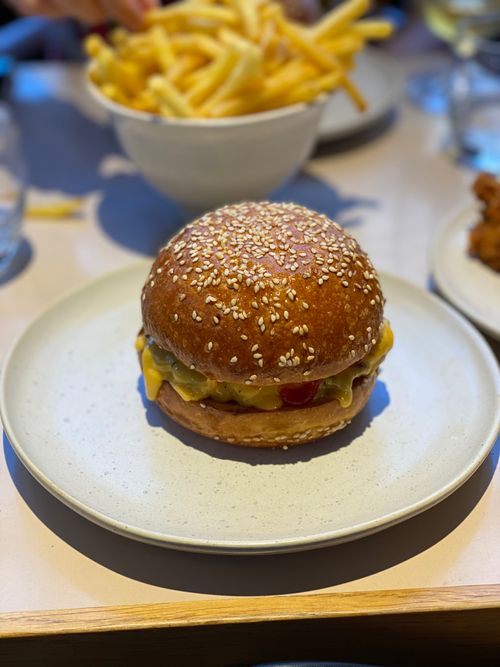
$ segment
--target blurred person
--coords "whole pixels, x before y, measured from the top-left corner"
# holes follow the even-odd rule
[[[28,16],[38,15],[53,18],[73,18],[87,25],[96,25],[104,23],[109,20],[115,21],[132,30],[141,29],[144,12],[160,4],[157,0],[80,0],[76,2],[72,0],[9,0],[8,4],[21,14]]]
[[[73,18],[87,25],[95,25],[102,24],[109,20],[119,23],[132,30],[141,29],[144,12],[161,4],[171,4],[157,0],[80,0],[76,2],[72,0],[8,0],[8,4],[21,14],[28,16],[38,15],[53,18]],[[317,19],[321,13],[319,0],[280,0],[290,17],[305,23],[310,23]]]

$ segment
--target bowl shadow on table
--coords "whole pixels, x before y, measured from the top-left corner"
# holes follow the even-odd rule
[[[119,574],[153,586],[200,594],[241,596],[291,594],[326,588],[355,581],[389,569],[433,547],[461,524],[477,504],[490,484],[497,465],[500,451],[500,437],[489,456],[474,475],[459,489],[438,505],[411,519],[375,534],[352,542],[305,552],[265,556],[218,556],[176,551],[134,541],[107,531],[75,513],[53,497],[31,476],[17,458],[6,436],[4,436],[4,454],[11,477],[21,496],[37,517],[61,539],[87,557]]]
[[[344,448],[361,436],[375,418],[389,405],[390,399],[385,383],[378,379],[367,405],[351,424],[331,436],[304,446],[290,447],[285,450],[278,448],[271,449],[233,446],[196,434],[181,426],[167,416],[156,404],[146,398],[142,374],[137,382],[137,390],[140,396],[145,412],[146,419],[151,428],[158,428],[169,433],[189,447],[197,449],[214,458],[237,461],[253,466],[264,465],[286,465],[309,461],[314,458],[326,455]]]
[[[33,246],[26,238],[22,238],[20,245],[16,253],[8,267],[4,272],[0,274],[0,287],[1,287],[17,277],[29,266],[33,259]]]
[[[84,196],[98,191],[101,195],[97,216],[103,232],[115,242],[135,252],[150,256],[156,254],[158,250],[192,215],[182,209],[177,203],[155,191],[142,177],[125,157],[109,125],[99,123],[85,115],[75,106],[61,100],[41,97],[16,105],[16,118],[21,128],[22,147],[29,167],[30,184],[38,189],[60,191],[69,196]],[[292,201],[318,210],[332,217],[346,227],[360,221],[347,219],[345,213],[355,208],[359,217],[359,208],[379,206],[378,201],[361,198],[354,194],[343,196],[334,187],[303,170],[289,182],[270,195],[273,200]],[[110,158],[115,158],[115,168],[107,171],[104,166]],[[47,168],[47,155],[50,155],[50,169]],[[122,163],[116,169],[116,159]]]

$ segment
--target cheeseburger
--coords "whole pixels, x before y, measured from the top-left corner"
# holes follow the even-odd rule
[[[142,367],[147,397],[178,423],[202,435],[236,445],[262,447],[296,445],[322,438],[346,426],[366,404],[376,381],[379,366],[390,349],[393,339],[390,326],[383,316],[384,297],[374,268],[355,240],[329,218],[298,205],[263,202],[225,206],[187,225],[162,249],[154,263],[142,293],[143,328],[136,342]]]

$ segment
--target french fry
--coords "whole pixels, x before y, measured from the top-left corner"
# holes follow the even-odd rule
[[[181,89],[184,87],[181,84],[185,75],[199,68],[199,67],[207,62],[205,58],[199,54],[191,52],[182,54],[176,59],[169,69],[167,74],[169,81]]]
[[[354,103],[360,111],[365,111],[367,106],[366,101],[361,93],[357,87],[349,78],[345,73],[342,78],[341,84]]]
[[[256,7],[252,0],[233,0],[234,7],[240,19],[243,29],[244,34],[250,39],[253,40],[257,38],[258,34],[258,19]]]
[[[213,59],[219,56],[223,50],[223,46],[214,38],[204,34],[191,34],[184,33],[173,36],[171,42],[174,49],[180,52],[188,51],[187,52],[193,51],[210,59]]]
[[[175,57],[171,42],[168,38],[166,32],[159,26],[155,24],[149,32],[152,45],[155,51],[156,57],[161,70],[164,72],[168,71],[169,67],[174,63]]]
[[[351,29],[354,33],[365,39],[385,39],[389,37],[393,34],[394,29],[392,24],[386,21],[376,20],[362,20],[352,24]]]
[[[370,4],[369,0],[346,0],[348,1],[340,5],[327,14],[320,22],[310,29],[313,39],[316,41],[328,36],[333,36],[338,34],[348,27],[351,22],[355,20],[368,11]]]
[[[201,111],[203,115],[209,114],[214,105],[238,93],[257,76],[261,67],[261,62],[260,55],[254,49],[249,49],[243,53],[241,53],[236,65],[222,85],[217,89],[214,92],[202,106]]]
[[[341,83],[344,75],[340,69],[323,75],[313,80],[305,81],[300,85],[294,88],[286,97],[287,104],[295,104],[305,102],[309,102],[317,98],[323,93],[331,91]]]
[[[208,5],[199,3],[179,2],[167,7],[151,10],[146,14],[145,19],[146,25],[152,25],[156,24],[167,25],[173,20],[189,21],[193,19],[201,19],[219,24],[226,24],[230,26],[234,26],[238,24],[239,20],[237,13],[233,10],[225,7]]]
[[[194,110],[186,99],[165,76],[158,75],[148,78],[148,87],[158,99],[160,105],[164,105],[170,109],[177,117],[191,117],[195,116]]]
[[[282,16],[278,18],[278,26],[282,33],[288,37],[293,46],[321,68],[323,70],[328,71],[334,69],[338,69],[338,63],[335,57],[310,39],[305,31],[284,20]]]
[[[237,53],[234,49],[228,48],[211,65],[206,68],[202,77],[197,81],[193,83],[192,87],[187,94],[186,98],[190,104],[197,106],[201,104],[215,92],[222,84],[226,80],[236,63],[238,58]]]
[[[352,31],[350,31],[336,37],[329,39],[323,40],[319,43],[324,49],[338,58],[342,58],[353,55],[362,49],[364,45],[364,38]]]

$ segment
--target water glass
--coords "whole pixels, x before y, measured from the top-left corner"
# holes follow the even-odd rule
[[[500,169],[500,13],[483,19],[489,21],[490,27],[497,26],[493,37],[489,38],[474,36],[474,31],[468,31],[468,36],[462,42],[450,83],[450,103],[449,110],[452,134],[451,149],[452,153],[459,162],[475,169],[499,173]]]
[[[0,276],[7,270],[20,245],[21,237],[21,228],[24,210],[26,185],[26,173],[20,147],[19,134],[10,109],[6,104],[0,102]]]

